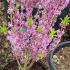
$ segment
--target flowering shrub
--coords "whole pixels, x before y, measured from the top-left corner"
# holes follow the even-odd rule
[[[21,60],[21,62],[25,63],[31,59],[34,59],[32,60],[36,61],[45,57],[47,56],[45,55],[49,54],[47,53],[55,48],[60,41],[61,39],[61,37],[64,33],[64,28],[62,27],[64,23],[65,25],[67,21],[67,25],[68,24],[68,20],[62,21],[62,24],[61,22],[59,26],[61,27],[57,30],[55,29],[54,24],[56,22],[57,16],[61,14],[61,10],[63,10],[68,4],[70,0],[18,0],[18,2],[17,2],[14,0],[7,0],[9,4],[8,7],[8,14],[10,14],[10,21],[8,23],[8,27],[12,28],[9,31],[8,29],[8,34],[7,38],[11,43],[12,52],[14,56]]]

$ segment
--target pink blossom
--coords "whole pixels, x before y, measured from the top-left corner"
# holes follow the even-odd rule
[[[52,38],[50,35],[50,32],[52,31],[50,31],[54,24],[56,20],[57,16],[61,14],[61,10],[63,10],[68,4],[70,0],[26,0],[28,1],[24,0],[20,0],[18,1],[21,7],[21,9],[20,9],[22,12],[20,12],[17,10],[15,4],[14,6],[15,0],[8,0],[9,4],[8,11],[11,16],[12,13],[12,21],[11,25],[9,25],[7,26],[11,26],[11,30],[8,31],[7,39],[9,40],[12,46],[11,48],[12,48],[13,55],[16,56],[21,59],[24,55],[25,52],[26,54],[26,52],[22,50],[28,49],[31,59],[37,60],[35,59],[40,58],[36,55],[40,52],[43,51],[45,53],[44,56],[45,57],[48,53],[50,51],[54,49],[60,41],[61,39],[61,37],[64,33],[64,31],[66,27],[65,25],[59,25],[61,26],[61,30],[60,28],[59,30],[56,34],[56,36]],[[29,17],[33,17],[32,14],[33,6],[37,6],[39,8],[35,16],[35,19],[32,19],[33,23],[32,26],[29,26],[27,22],[27,18]],[[41,8],[44,8],[42,12],[42,18],[39,17],[39,11],[40,13],[39,9]],[[37,32],[37,30],[36,30],[38,26],[42,26],[42,32]],[[25,25],[27,29],[26,32],[23,32],[19,29],[22,27],[24,29],[23,25],[24,27]],[[36,23],[36,19],[38,19],[38,21],[39,21],[37,25],[34,23]],[[26,13],[23,13],[24,8],[25,9],[26,7]],[[26,21],[25,22],[24,17],[26,17]],[[49,47],[49,48],[46,47],[50,46]]]

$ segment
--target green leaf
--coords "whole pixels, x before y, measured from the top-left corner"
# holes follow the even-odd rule
[[[69,24],[70,20],[70,18],[67,14],[66,18],[65,16],[64,19],[60,18],[62,22],[61,23],[65,24]]]
[[[0,32],[3,33],[7,32],[7,28],[5,23],[4,22],[2,26],[0,26]]]
[[[42,32],[42,26],[38,26],[37,31],[38,32]]]
[[[28,17],[27,21],[28,25],[32,25],[33,23],[32,17]]]
[[[57,30],[56,30],[53,28],[52,27],[50,34],[51,37],[55,37],[57,32],[59,31]]]
[[[41,51],[38,55],[39,58],[42,59],[44,58],[44,53],[42,52]]]

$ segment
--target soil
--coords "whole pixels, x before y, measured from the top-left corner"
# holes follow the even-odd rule
[[[18,70],[18,65],[16,60],[9,62],[4,68],[3,70]]]
[[[11,52],[10,43],[6,38],[6,36],[5,35],[0,33],[0,70],[4,70],[3,69],[5,66],[6,64],[7,66],[8,62],[12,61],[13,60]]]
[[[30,70],[48,70],[48,68],[44,68],[46,67],[41,63],[37,62],[35,62],[33,66],[32,66]]]
[[[58,70],[70,70],[70,47],[65,47],[61,49],[53,56],[53,60],[57,69]]]
[[[34,63],[30,70],[50,70],[47,60],[47,58],[43,58],[43,59],[38,61]],[[48,55],[47,54],[47,56],[48,56]]]
[[[49,68],[46,64],[46,67],[45,64],[44,64],[40,61],[37,62],[36,61],[30,69],[31,70],[49,70]],[[9,62],[4,68],[3,70],[18,70],[18,65],[16,60]]]
[[[65,34],[62,36],[61,42],[66,41],[68,41],[69,40],[70,42],[70,23],[66,28]]]

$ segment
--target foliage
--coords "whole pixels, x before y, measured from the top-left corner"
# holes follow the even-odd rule
[[[42,26],[38,26],[37,28],[37,32],[42,32]]]
[[[0,32],[2,33],[6,33],[7,32],[7,28],[6,23],[3,22],[1,26],[0,24]]]
[[[64,16],[64,19],[60,19],[63,21],[61,23],[65,24],[65,25],[70,23],[70,18],[67,14],[65,18]]]
[[[27,21],[28,25],[32,25],[33,24],[32,19],[32,17],[28,17]]]
[[[59,30],[54,30],[56,29],[52,28],[50,34],[51,37],[55,37],[58,31]]]
[[[39,59],[43,59],[44,57],[44,53],[42,52],[41,51],[38,55]]]

